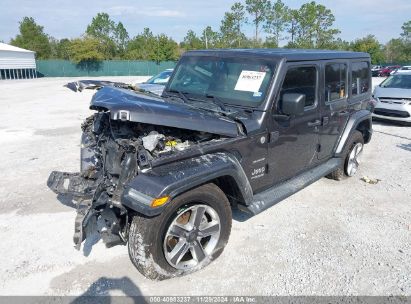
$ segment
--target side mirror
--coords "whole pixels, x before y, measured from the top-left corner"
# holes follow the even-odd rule
[[[290,93],[288,93],[283,95],[282,100],[282,109],[281,109],[284,114],[291,115],[299,115],[303,113],[304,111],[306,95],[304,94]]]

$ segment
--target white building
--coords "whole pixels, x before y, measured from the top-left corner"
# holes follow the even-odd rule
[[[0,43],[0,80],[5,79],[18,79],[37,78],[35,57],[35,52],[16,47],[8,44]]]

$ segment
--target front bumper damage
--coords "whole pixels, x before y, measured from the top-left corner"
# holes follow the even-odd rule
[[[72,173],[53,171],[50,175],[47,182],[48,187],[55,193],[61,195],[69,195],[77,202],[77,214],[75,220],[73,240],[76,249],[80,249],[82,243],[88,235],[93,233],[97,230],[107,247],[109,247],[126,242],[126,234],[123,234],[121,230],[119,220],[110,207],[109,197],[103,192],[98,191],[99,185],[101,181],[90,179],[79,173]],[[101,194],[96,198],[97,194]]]
[[[77,204],[77,215],[75,225],[74,241],[77,249],[96,229],[108,247],[128,240],[129,219],[138,214],[151,217],[159,214],[164,206],[155,204],[159,201],[165,204],[170,198],[162,190],[152,194],[151,188],[156,187],[152,183],[153,169],[159,166],[174,162],[190,155],[203,154],[207,146],[209,149],[229,138],[236,138],[241,130],[240,123],[228,117],[171,100],[166,100],[126,89],[122,83],[103,83],[91,81],[83,81],[73,86],[77,90],[92,88],[100,88],[92,98],[90,109],[97,111],[85,120],[81,127],[82,131],[80,157],[80,173],[52,172],[47,180],[48,187],[57,194],[70,195]],[[144,188],[129,185],[137,178],[145,180]],[[166,168],[162,175],[174,175]]]
[[[81,244],[85,238],[84,228],[86,226],[94,212],[91,212],[91,208],[93,195],[91,191],[92,187],[92,182],[84,178],[78,173],[72,173],[53,171],[48,178],[47,185],[51,190],[57,194],[64,195],[70,195],[77,201],[77,213],[75,223],[73,239],[76,249],[80,249]]]

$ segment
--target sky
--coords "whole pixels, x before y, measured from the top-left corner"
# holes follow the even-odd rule
[[[42,25],[46,33],[58,39],[78,37],[83,34],[87,26],[98,12],[107,12],[115,22],[121,21],[129,32],[129,36],[133,37],[142,31],[144,27],[148,27],[156,34],[164,33],[181,42],[190,28],[199,34],[208,25],[212,26],[214,30],[218,29],[224,14],[236,0],[209,0],[205,1],[195,0],[152,0],[148,1],[126,0],[89,0],[85,1],[37,0],[0,0],[0,41],[9,42],[18,32],[18,24],[24,16],[32,16],[38,24]],[[411,0],[317,0],[316,2],[322,4],[331,9],[336,18],[335,26],[341,30],[340,38],[350,41],[370,34],[374,35],[383,43],[399,36],[402,24],[411,19]],[[283,0],[290,8],[297,8],[309,0]],[[252,26],[245,26],[244,30],[248,36],[252,36]]]

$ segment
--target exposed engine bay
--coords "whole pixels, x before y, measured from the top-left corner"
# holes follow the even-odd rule
[[[135,122],[111,119],[109,112],[100,111],[87,118],[82,125],[81,160],[80,173],[51,172],[47,185],[56,193],[73,195],[78,204],[78,212],[75,225],[74,241],[78,249],[85,238],[96,228],[100,234],[107,246],[127,242],[130,211],[121,204],[121,195],[128,182],[137,175],[151,169],[152,161],[179,153],[183,153],[193,147],[214,140],[219,140],[221,136],[209,133]]]

